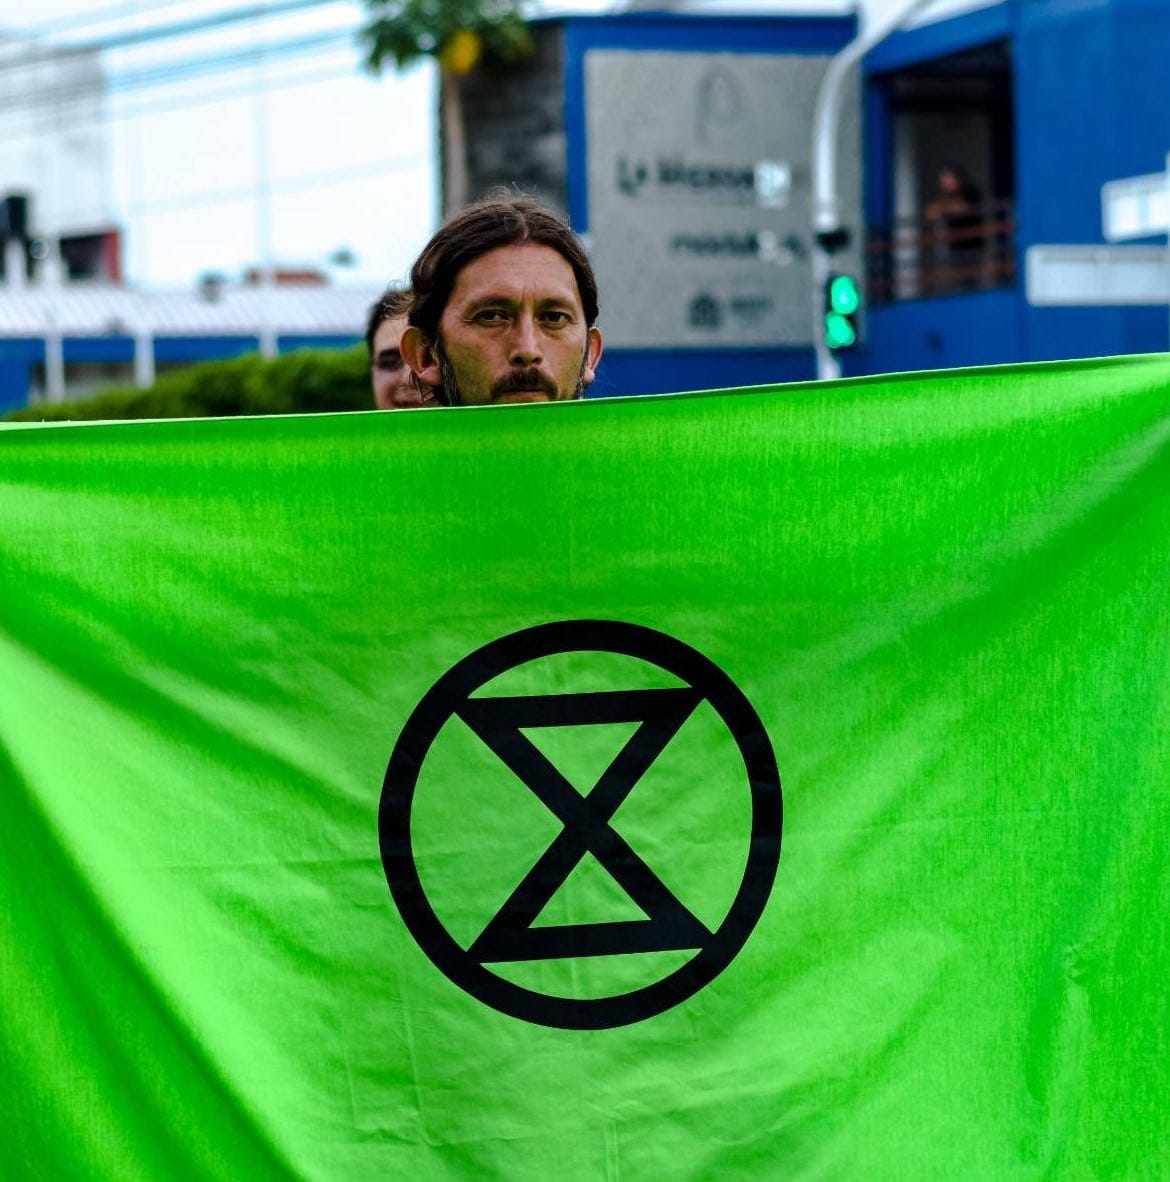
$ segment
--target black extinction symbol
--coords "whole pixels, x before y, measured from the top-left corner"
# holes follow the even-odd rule
[[[534,1023],[577,1029],[601,1029],[639,1021],[677,1005],[715,978],[739,953],[761,915],[773,883],[779,858],[782,815],[780,782],[772,748],[758,715],[730,677],[697,651],[662,632],[621,622],[584,620],[549,623],[505,636],[467,655],[435,683],[410,716],[392,754],[384,782],[379,814],[380,848],[389,887],[407,927],[431,960],[459,987],[499,1011]],[[411,813],[421,767],[440,732],[452,717],[459,717],[562,823],[563,828],[467,948],[458,943],[439,920],[422,885],[412,848]],[[751,805],[751,828],[743,877],[725,919],[711,931],[686,907],[610,823],[619,807],[701,703],[707,701],[730,732],[742,759]],[[472,695],[508,669],[565,652],[619,653],[661,667],[685,684],[677,688],[493,697]],[[689,950],[696,954],[660,980],[617,995],[579,999],[539,992],[509,981],[485,966],[509,962]],[[642,910],[646,919],[546,927],[534,921],[587,853],[593,856]],[[606,724],[637,723],[634,732],[589,792],[580,793],[523,732],[528,729]]]
[[[456,712],[564,824],[564,828],[467,951],[483,963],[701,948],[712,935],[613,828],[610,819],[702,699],[693,688],[469,699]],[[591,791],[583,797],[522,731],[529,728],[573,726],[633,722],[641,724]],[[535,919],[586,853],[592,853],[650,918],[602,923],[533,927]]]

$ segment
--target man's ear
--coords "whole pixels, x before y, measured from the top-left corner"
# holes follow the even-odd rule
[[[592,326],[588,331],[587,344],[585,358],[585,364],[582,374],[582,384],[589,385],[595,378],[595,370],[602,354],[603,344],[602,334],[598,328]]]
[[[442,375],[437,355],[421,329],[409,325],[403,332],[399,347],[404,360],[422,385],[429,387],[442,387]]]

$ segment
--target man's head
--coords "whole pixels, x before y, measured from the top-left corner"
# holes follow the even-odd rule
[[[597,284],[582,245],[562,218],[532,200],[514,198],[479,202],[462,211],[436,233],[413,266],[409,322],[400,347],[418,382],[433,389],[448,405],[563,400],[580,396],[591,381],[602,350],[601,332],[595,326],[598,310]]]
[[[423,406],[423,400],[400,351],[400,340],[407,323],[407,316],[411,301],[410,292],[389,288],[370,310],[365,338],[368,350],[374,403],[380,409],[396,409]]]

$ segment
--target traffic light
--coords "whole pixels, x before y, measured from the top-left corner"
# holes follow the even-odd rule
[[[824,315],[824,335],[827,348],[833,351],[850,348],[858,342],[858,320],[861,307],[861,292],[856,279],[849,275],[837,274],[829,276],[825,286]]]

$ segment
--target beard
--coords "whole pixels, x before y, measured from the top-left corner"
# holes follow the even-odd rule
[[[501,396],[520,391],[539,390],[547,394],[550,401],[556,399],[556,386],[544,372],[535,367],[516,368],[493,385],[490,392],[490,402],[495,403]],[[436,393],[441,402],[448,406],[464,405],[453,366],[440,341],[434,347],[440,370],[442,384]],[[587,365],[588,343],[580,363],[576,382],[571,399],[584,398],[585,388],[584,373]]]

